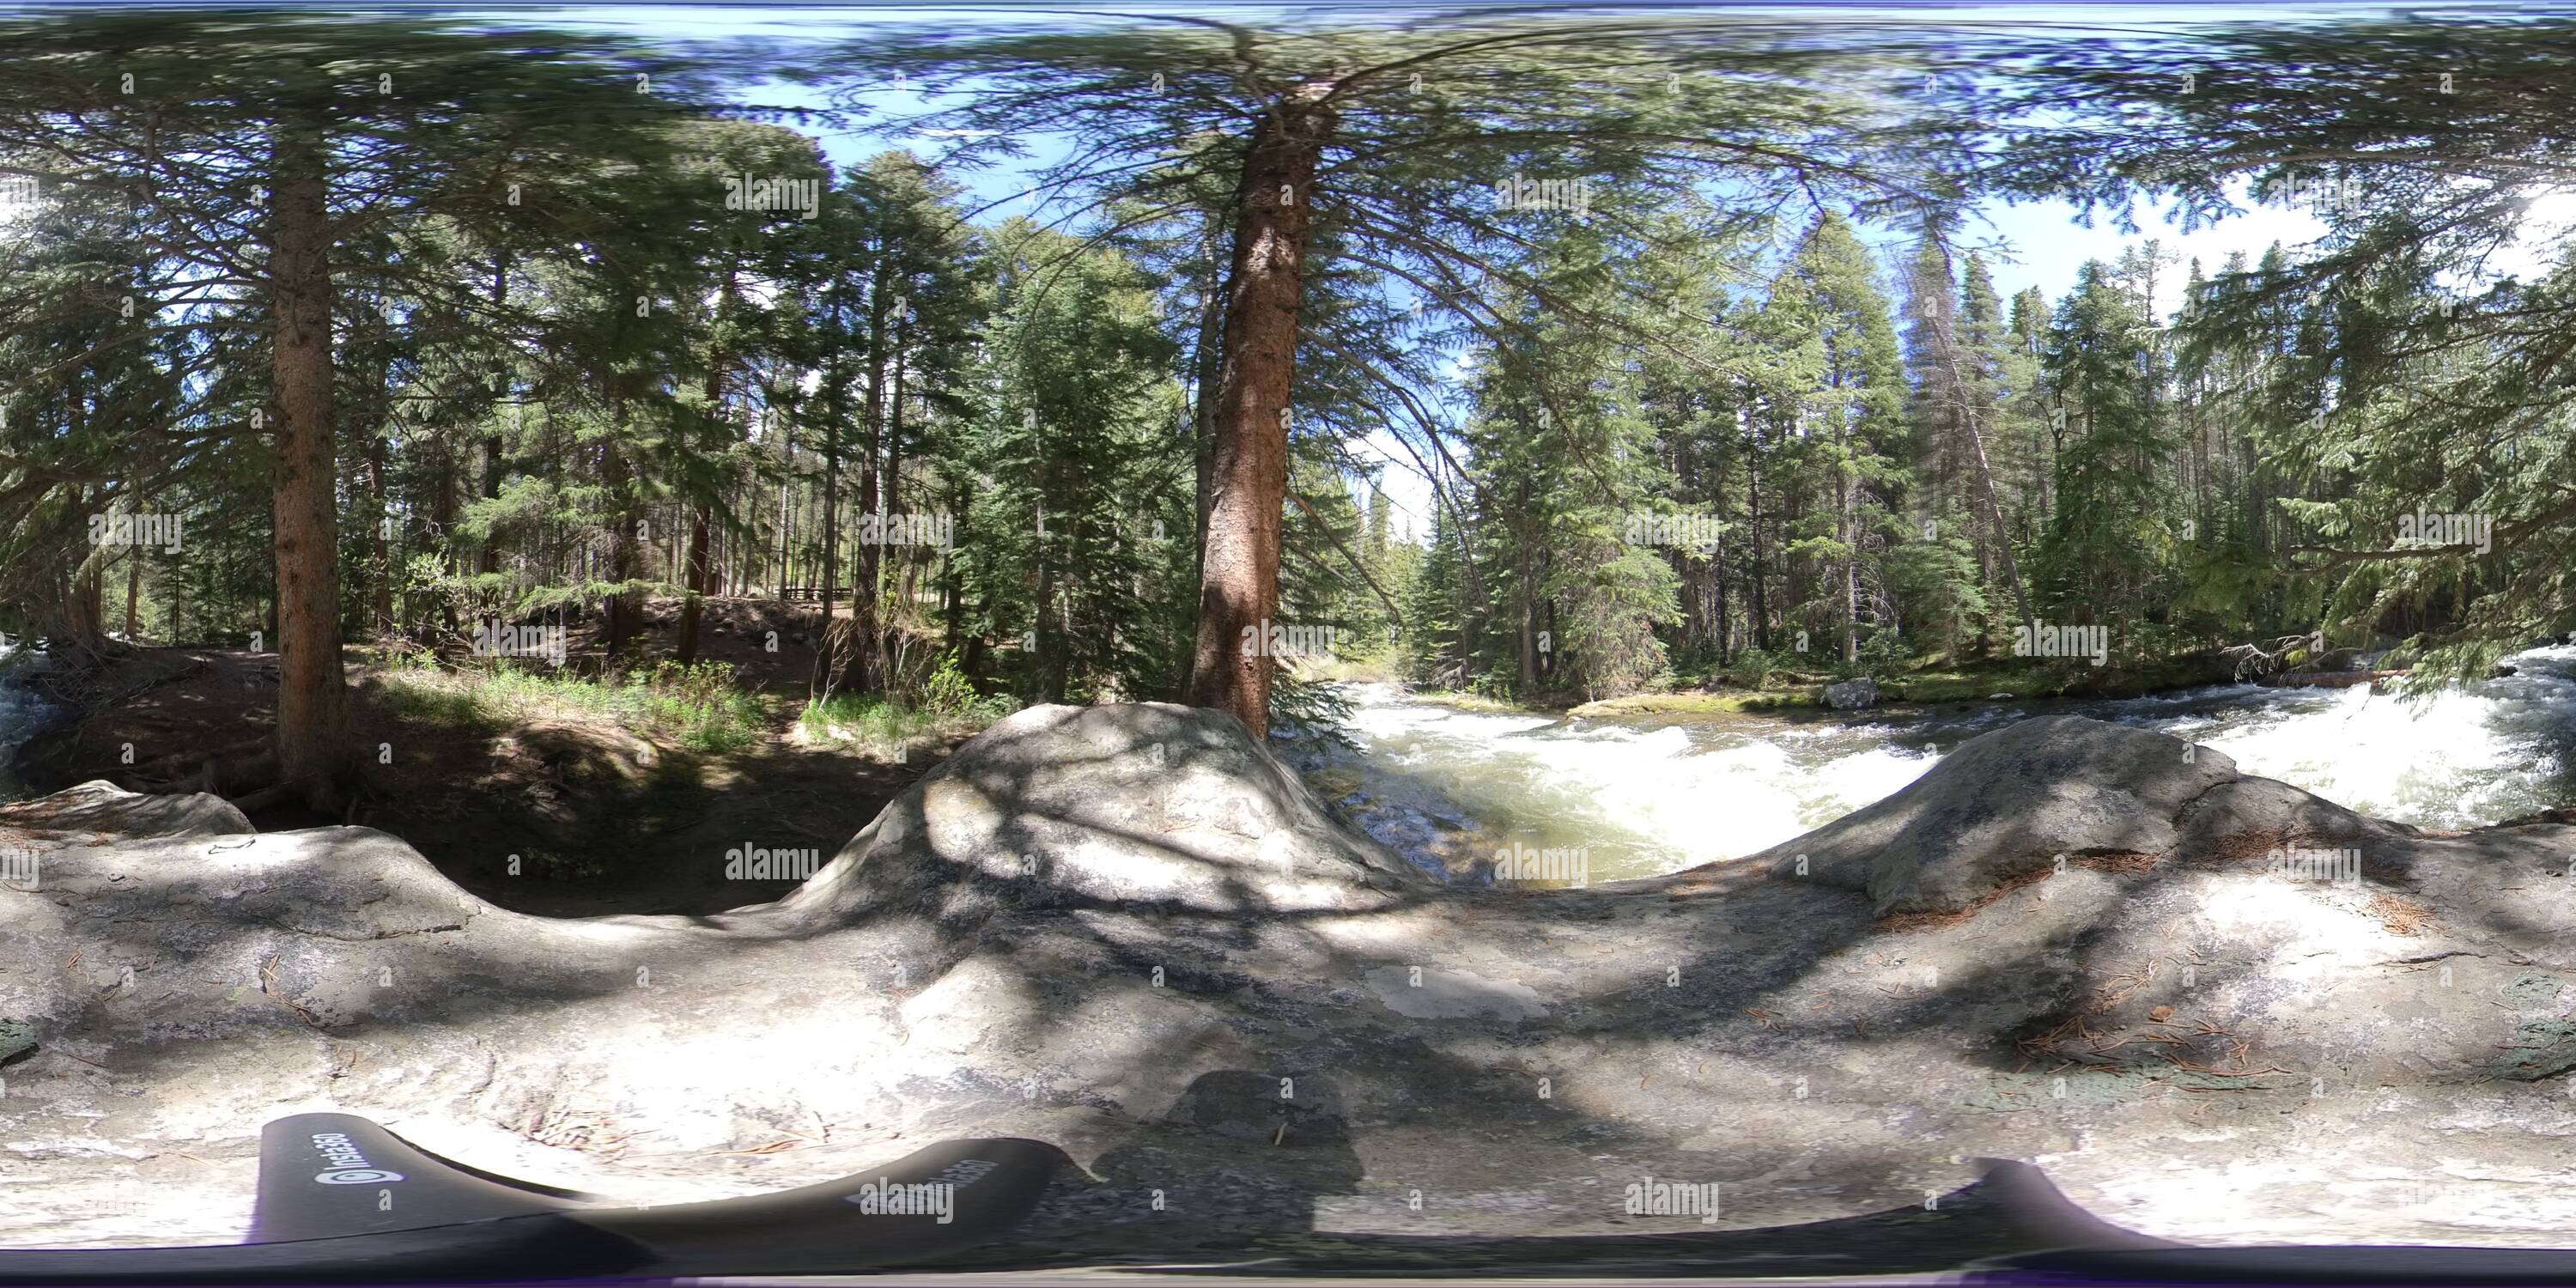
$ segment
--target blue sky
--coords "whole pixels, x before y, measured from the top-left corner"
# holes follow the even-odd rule
[[[2180,256],[2160,293],[2159,312],[2177,307],[2191,256],[2214,273],[2232,251],[2257,257],[2274,241],[2294,246],[2317,237],[2323,225],[2304,212],[2247,205],[2247,212],[2187,235],[2143,211],[2138,235],[2121,234],[2102,219],[2089,228],[2076,224],[2071,204],[2050,202],[1981,205],[1965,232],[1969,242],[1995,242],[1986,255],[1998,289],[2006,297],[2034,285],[2054,303],[2087,259],[2115,260],[2125,249],[2154,237]],[[872,31],[924,25],[950,31],[1034,18],[1028,8],[995,4],[930,7],[632,4],[491,11],[495,22],[540,22],[682,41],[764,36],[792,42],[858,37]],[[2273,6],[1989,5],[1940,9],[1941,22],[2087,26],[2113,20],[2124,26],[2252,19],[2294,12]],[[957,176],[977,203],[1007,201],[986,219],[1026,212],[1045,220],[1071,211],[1010,201],[1027,188],[1026,169],[1064,155],[1064,145],[1037,137],[1025,162]],[[1421,533],[1427,526],[1428,485],[1410,474],[1410,457],[1386,442],[1362,446],[1390,459],[1387,483],[1394,504]],[[1754,12],[1862,23],[1899,16],[1924,19],[1922,9],[1845,5],[1767,7]],[[1293,11],[1259,6],[1180,5],[1148,2],[1117,6],[1123,12],[1218,13],[1254,24]],[[849,165],[894,142],[881,137],[822,134],[821,143],[833,162]],[[759,101],[775,105],[821,107],[821,97],[809,89],[774,83],[757,92]],[[875,112],[904,114],[924,106],[918,96],[891,86],[864,96]],[[1903,239],[1893,232],[1863,232],[1894,261]],[[937,139],[912,139],[906,144],[926,154],[939,150]],[[2360,12],[2363,6],[2333,6],[2344,16]],[[2314,19],[2317,7],[2296,11]]]
[[[1006,4],[924,6],[845,4],[809,5],[674,3],[599,5],[493,11],[493,19],[540,21],[674,40],[770,37],[793,42],[861,36],[871,31],[923,26],[954,31],[1003,22],[1030,22],[1037,14],[1029,6]],[[2131,244],[2153,237],[2214,271],[2231,250],[2257,255],[2274,240],[2295,244],[2316,237],[2322,225],[2300,212],[2261,208],[2185,237],[2172,227],[2146,226],[2139,237],[2122,236],[2103,223],[2089,230],[2073,223],[2074,207],[2058,201],[2013,206],[1990,202],[1978,210],[1985,226],[1969,229],[1972,239],[1996,238],[2009,245],[2003,255],[1988,255],[2000,291],[2007,296],[2034,284],[2053,299],[2088,258],[2114,259]],[[2348,15],[2383,6],[2340,5],[2307,7],[2192,4],[2002,4],[1939,6],[1822,4],[1734,6],[1741,13],[1854,22],[1935,17],[1944,23],[2091,26],[2113,21],[2123,26],[2251,20],[2300,14],[2312,18],[2323,8]],[[1126,13],[1218,14],[1248,23],[1309,9],[1275,6],[1146,1],[1114,6]],[[978,201],[1003,201],[1028,186],[1017,167],[959,176]],[[886,145],[876,138],[825,137],[825,150],[836,163],[852,163]],[[760,92],[762,102],[822,107],[820,96],[800,87],[773,84]],[[890,88],[865,97],[876,111],[901,113],[922,107],[919,96]],[[1062,156],[1062,147],[1033,139],[1033,164]],[[935,151],[938,140],[915,140],[918,150]],[[1003,214],[1026,210],[1014,201]]]

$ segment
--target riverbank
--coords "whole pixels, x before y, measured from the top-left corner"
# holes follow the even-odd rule
[[[2095,668],[2079,660],[2005,658],[1962,665],[1934,665],[1861,675],[1877,687],[1873,706],[1953,704],[2020,700],[2130,698],[2182,691],[2234,679],[2232,663],[2210,654],[2192,654],[2151,663]],[[1842,678],[1786,671],[1773,673],[1758,689],[1722,680],[1714,687],[1685,687],[1584,702],[1514,702],[1464,690],[1412,689],[1411,699],[1473,713],[1566,716],[1594,718],[1652,715],[1682,716],[1775,713],[1832,708],[1825,691]]]
[[[2150,662],[2094,667],[2079,659],[1997,659],[1961,665],[1933,665],[1861,676],[1877,686],[1872,705],[1927,705],[2062,699],[2121,699],[2176,692],[2235,679],[2232,662],[2212,654],[2191,654]],[[1569,713],[1588,716],[1780,711],[1831,707],[1827,692],[1836,680],[1799,675],[1785,687],[1735,688],[1636,695],[1575,706]]]
[[[262,788],[272,779],[277,655],[224,648],[135,648],[92,670],[38,678],[58,717],[28,735],[11,770],[31,795],[97,779],[142,792],[205,791],[244,802],[249,820],[264,831],[350,823],[398,835],[469,892],[496,905],[537,915],[719,912],[745,902],[745,887],[710,873],[703,859],[735,846],[826,855],[999,712],[927,713],[844,699],[821,712],[805,712],[803,670],[812,660],[801,639],[782,631],[780,653],[768,652],[765,621],[727,622],[717,606],[699,666],[602,674],[590,658],[559,669],[447,663],[353,647],[348,670],[351,744],[365,750],[348,813],[327,819]]]

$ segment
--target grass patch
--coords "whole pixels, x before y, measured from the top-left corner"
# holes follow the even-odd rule
[[[1581,717],[1596,717],[1648,714],[1730,714],[1822,706],[1821,691],[1811,687],[1794,689],[1753,691],[1735,690],[1645,693],[1587,703],[1572,709],[1570,714]]]
[[[942,707],[896,703],[874,694],[842,694],[821,703],[808,703],[796,719],[797,739],[808,744],[851,748],[880,759],[890,759],[915,743],[971,734],[1018,709],[1008,698],[984,698]]]
[[[389,714],[403,721],[450,728],[509,728],[539,719],[605,719],[641,736],[662,738],[699,752],[730,752],[759,741],[768,715],[760,697],[735,688],[731,666],[704,662],[686,667],[666,661],[651,670],[601,677],[555,674],[506,667],[451,669],[411,663],[383,673],[380,699]]]
[[[2096,668],[2078,661],[2006,658],[1963,664],[1930,664],[1880,677],[1883,698],[1894,701],[1923,702],[1983,701],[2000,692],[2019,698],[2121,698],[2194,687],[2215,682],[2206,659],[2192,655],[2146,660],[2127,660]]]
[[[1467,690],[1442,690],[1422,689],[1412,691],[1404,695],[1407,700],[1473,713],[1520,715],[1550,714],[1540,709]]]
[[[1407,668],[1403,660],[1391,651],[1367,654],[1339,655],[1326,659],[1305,661],[1299,664],[1300,673],[1311,681],[1332,683],[1400,682],[1406,678]]]

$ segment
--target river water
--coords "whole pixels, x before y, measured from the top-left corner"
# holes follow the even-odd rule
[[[27,793],[10,772],[11,762],[20,744],[33,734],[48,710],[28,689],[12,682],[13,662],[17,658],[18,646],[0,641],[0,804],[19,799]]]
[[[1407,699],[1394,685],[1351,685],[1352,729],[1363,754],[1341,757],[1333,787],[1359,785],[1343,802],[1365,829],[1426,867],[1515,845],[1538,851],[1580,850],[1589,882],[1652,875],[1764,849],[1898,791],[1966,738],[2033,716],[2067,713],[2167,732],[2227,753],[2244,772],[2288,782],[2363,813],[2432,828],[2466,828],[2576,801],[2576,647],[2550,647],[2510,659],[2519,671],[2409,704],[2372,687],[2280,689],[2231,684],[2131,699],[2012,701],[1918,711],[1586,719],[1468,713]]]
[[[2285,690],[2234,684],[2124,700],[2004,702],[1913,711],[1588,719],[1470,713],[1408,699],[1395,685],[1350,685],[1358,754],[1334,753],[1329,778],[1356,820],[1373,835],[1425,866],[1452,866],[1512,844],[1536,851],[1581,851],[1587,881],[1652,875],[1764,849],[1898,791],[1966,738],[2030,717],[2064,712],[2167,732],[2227,753],[2244,772],[2286,781],[2366,814],[2434,828],[2466,828],[2576,801],[2576,647],[2547,647],[2511,659],[2519,672],[2408,703],[2369,687]],[[7,764],[46,711],[30,691],[7,682],[13,647],[0,644],[0,802],[24,795]]]

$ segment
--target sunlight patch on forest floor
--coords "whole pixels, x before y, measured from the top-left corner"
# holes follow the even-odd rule
[[[918,743],[971,735],[1015,708],[1008,699],[982,698],[960,709],[948,710],[902,705],[876,695],[843,695],[818,703],[809,703],[800,714],[788,738],[798,746],[846,747],[882,759],[891,759]]]
[[[641,735],[667,737],[692,750],[710,752],[735,751],[758,740],[772,719],[767,702],[733,687],[731,667],[707,662],[687,667],[665,661],[652,669],[607,677],[541,674],[518,669],[450,669],[411,665],[382,672],[384,700],[390,713],[402,719],[447,726],[505,727],[537,720],[572,721],[605,718]]]

